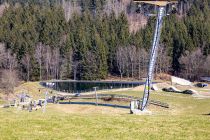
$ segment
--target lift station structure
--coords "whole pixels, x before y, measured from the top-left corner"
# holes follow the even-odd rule
[[[142,102],[137,102],[139,103],[138,108],[139,109],[142,111],[144,111],[148,104],[150,92],[151,90],[152,82],[154,74],[154,70],[157,56],[159,44],[161,34],[161,30],[163,21],[163,17],[167,15],[166,8],[168,6],[173,6],[178,3],[178,0],[141,0],[134,0],[134,2],[141,4],[141,3],[153,5],[158,7],[157,10],[157,17],[156,26],[153,39],[152,47],[150,53],[150,61],[149,63],[147,75],[145,85],[144,92],[142,100]]]

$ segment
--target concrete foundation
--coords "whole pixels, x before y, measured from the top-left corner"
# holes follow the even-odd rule
[[[130,102],[130,112],[131,114],[140,115],[152,115],[152,112],[147,110],[141,111],[140,108],[140,103],[142,103],[138,100],[134,100]]]
[[[132,114],[139,115],[152,115],[152,112],[147,110],[142,111],[138,109],[134,109],[133,111],[132,109]]]

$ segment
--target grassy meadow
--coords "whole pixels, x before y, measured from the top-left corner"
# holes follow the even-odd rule
[[[153,92],[150,99],[159,100],[168,103],[171,107],[168,109],[162,108],[150,105],[148,110],[152,111],[152,115],[130,115],[128,109],[121,109],[109,107],[104,107],[85,105],[60,105],[48,104],[46,113],[42,113],[42,110],[34,111],[30,113],[26,111],[21,111],[14,108],[4,109],[6,108],[0,108],[0,140],[29,140],[51,139],[55,140],[62,139],[66,140],[73,139],[83,139],[87,140],[100,139],[98,140],[109,139],[113,140],[120,139],[130,140],[139,139],[147,139],[170,140],[178,139],[201,140],[210,140],[210,99],[201,99],[195,98],[190,95],[185,95],[160,92]],[[142,93],[140,92],[129,90],[120,92],[121,91],[109,92],[113,94],[119,94],[137,96],[141,97]],[[116,101],[111,101],[111,103],[116,103]],[[32,86],[33,88],[37,88],[37,86]],[[123,101],[121,104],[126,104]]]

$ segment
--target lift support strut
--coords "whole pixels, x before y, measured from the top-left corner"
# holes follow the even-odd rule
[[[148,70],[148,72],[145,85],[144,93],[142,101],[140,108],[141,111],[143,111],[146,107],[148,103],[150,92],[150,91],[152,84],[154,70],[157,56],[159,44],[161,32],[162,25],[163,21],[163,17],[166,15],[165,8],[166,7],[158,7],[158,13],[157,17],[155,33],[154,34],[153,42],[150,54],[150,60]]]

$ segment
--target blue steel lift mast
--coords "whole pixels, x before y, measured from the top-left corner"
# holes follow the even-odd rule
[[[146,3],[158,6],[158,12],[156,24],[156,27],[154,35],[153,42],[150,54],[150,59],[147,76],[146,80],[145,85],[144,93],[141,105],[140,106],[140,110],[143,111],[147,106],[149,98],[151,88],[152,84],[154,70],[157,56],[158,48],[160,39],[161,31],[163,20],[163,18],[166,14],[166,7],[168,4],[172,4],[177,3],[178,0],[155,0],[157,1],[153,0],[154,1],[148,0],[142,1],[138,0],[134,0],[134,2]]]
[[[150,91],[152,83],[154,70],[155,65],[157,56],[158,49],[161,32],[161,30],[163,19],[164,14],[165,16],[165,7],[159,7],[158,10],[158,18],[156,23],[156,27],[154,36],[152,48],[150,54],[151,52],[150,56],[150,60],[148,70],[148,72],[145,85],[144,93],[142,101],[141,108],[139,108],[143,111],[146,107],[149,99]]]

